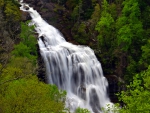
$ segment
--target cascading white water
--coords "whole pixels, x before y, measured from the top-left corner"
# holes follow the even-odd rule
[[[73,45],[73,44],[66,42],[66,41],[56,28],[55,28],[44,21],[36,10],[34,10],[22,1],[19,3],[22,5],[20,9],[24,11],[29,12],[31,17],[32,17],[32,24],[36,25],[35,26],[35,29],[39,35],[38,43],[40,48],[40,52],[46,66],[46,75],[48,83],[57,85],[58,87],[59,88],[67,91],[67,96],[66,107],[69,107],[72,112],[78,107],[85,108],[89,109],[92,112],[98,113],[101,112],[101,108],[103,107],[105,108],[107,104],[112,104],[109,99],[107,95],[107,89],[108,83],[106,79],[103,75],[101,65],[95,56],[94,53],[89,47]]]

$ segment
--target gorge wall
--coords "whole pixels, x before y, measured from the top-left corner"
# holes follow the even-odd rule
[[[78,44],[72,37],[71,29],[70,29],[73,25],[72,21],[70,21],[70,11],[64,5],[60,5],[57,3],[52,3],[51,0],[24,0],[25,3],[27,3],[39,12],[42,17],[42,18],[52,25],[59,29],[62,34],[63,34],[67,41],[72,42],[70,43]],[[112,102],[117,102],[117,96],[114,94],[116,93],[120,90],[118,86],[119,79],[118,78],[116,75],[107,75],[109,76],[104,76],[108,79],[109,85],[109,95],[110,97]],[[39,66],[38,73],[38,77],[41,79],[45,81],[45,68],[44,63],[39,53],[38,61],[40,68]],[[22,20],[25,21],[30,19],[30,17],[28,13],[22,12]]]

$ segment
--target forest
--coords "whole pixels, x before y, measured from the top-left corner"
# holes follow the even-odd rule
[[[118,86],[123,88],[115,94],[118,96],[118,102],[116,103],[117,109],[114,108],[113,112],[128,113],[150,113],[150,98],[149,100],[150,92],[150,49],[150,0],[39,0],[43,2],[39,10],[45,12],[49,10],[45,8],[46,3],[51,3],[54,7],[53,12],[56,16],[56,20],[61,20],[55,23],[55,19],[48,18],[47,21],[51,21],[58,26],[60,25],[64,27],[63,32],[69,42],[82,45],[86,45],[93,49],[103,68],[104,74],[108,76],[115,75],[116,77],[121,79],[121,81],[118,80]],[[22,13],[19,8],[20,6],[19,2],[15,0],[0,0],[0,113],[65,113],[69,112],[69,109],[65,108],[66,91],[58,90],[57,86],[46,84],[42,79],[38,78],[40,69],[38,48],[37,41],[37,35],[34,30],[34,26],[28,26],[29,20],[22,20]],[[87,109],[79,108],[74,113],[90,113]],[[69,37],[65,35],[69,33]],[[32,2],[35,0],[28,0]],[[107,113],[108,111],[103,111]]]

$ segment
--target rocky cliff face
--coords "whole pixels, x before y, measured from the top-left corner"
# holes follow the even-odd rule
[[[72,24],[70,20],[69,22],[69,15],[68,17],[69,12],[64,6],[54,3],[51,2],[51,0],[24,0],[24,2],[29,4],[32,7],[39,12],[42,17],[46,21],[51,25],[52,25],[58,29],[59,29],[62,34],[63,34],[67,41],[71,41],[72,37],[71,35],[70,28]],[[30,19],[28,15],[28,14],[23,13],[23,17],[22,15],[23,20]],[[69,27],[63,27],[66,26],[67,23],[67,26],[70,25]]]
[[[43,19],[49,23],[49,24],[54,26],[54,27],[58,28],[61,33],[63,34],[67,41],[71,41],[71,36],[72,38],[70,31],[70,29],[66,27],[63,27],[69,24],[70,26],[71,22],[66,19],[67,13],[68,11],[65,9],[66,8],[55,3],[52,3],[51,0],[24,0],[24,3],[28,3],[30,7],[31,6],[32,7],[39,12]],[[43,81],[47,81],[45,79],[45,66],[40,54],[38,50],[38,78]],[[31,19],[29,14],[25,12],[22,12],[22,21],[26,21]],[[38,46],[37,44],[37,48],[39,48]]]

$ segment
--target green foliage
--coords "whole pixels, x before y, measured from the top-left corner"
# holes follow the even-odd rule
[[[21,22],[21,32],[20,36],[21,40],[23,43],[24,44],[29,47],[31,51],[30,54],[35,55],[36,57],[37,53],[37,48],[36,43],[37,45],[36,37],[34,35],[34,26],[28,26],[29,22],[28,21],[25,23]]]
[[[80,34],[85,33],[86,26],[85,23],[81,23],[78,29],[78,31]]]
[[[37,56],[36,43],[36,39],[33,34],[33,27],[28,27],[27,23],[21,23],[21,29],[20,40],[13,40],[14,39],[18,39],[17,36],[19,28],[20,20],[20,12],[19,7],[16,1],[17,0],[0,0],[0,23],[4,23],[5,24],[1,24],[2,28],[0,31],[1,36],[0,45],[2,45],[0,49],[1,54],[0,55],[0,113],[55,113],[62,113],[66,112],[65,107],[65,102],[66,92],[59,90],[56,86],[50,85],[44,83],[39,81],[35,74],[37,74],[36,60]],[[13,56],[10,55],[10,51],[14,48],[13,53],[12,51]],[[14,43],[18,42],[16,43],[19,43],[13,47]],[[11,37],[11,41],[9,35],[13,36],[13,39]],[[1,57],[7,57],[2,59]]]
[[[3,26],[1,27],[0,28],[1,40],[3,37],[4,42],[6,37],[7,39],[10,38],[15,42],[18,37],[16,36],[19,34],[20,26],[19,26],[21,18],[21,13],[18,5],[16,0],[0,0],[0,26]]]
[[[132,36],[133,38],[132,32],[129,26],[128,25],[124,25],[123,27],[119,29],[118,34],[118,44],[121,46],[122,50],[127,51],[129,48],[132,42]]]
[[[97,25],[95,29],[98,31],[102,31],[101,30],[103,27],[104,29],[109,30],[109,28],[112,26],[110,26],[114,21],[110,14],[108,13],[104,13],[102,17],[101,16],[99,23],[98,21]]]
[[[55,86],[53,86],[47,85],[41,82],[40,83],[36,77],[37,76],[30,76],[30,78],[25,78],[18,80],[13,81],[6,85],[5,84],[4,90],[1,89],[0,97],[1,97],[0,105],[0,109],[2,112],[3,113],[10,113],[14,112],[21,113],[19,112],[25,113],[30,112],[40,112],[48,113],[52,112],[57,113],[63,113],[64,107],[65,92],[58,91],[57,87]],[[0,87],[3,88],[3,85]]]
[[[65,102],[66,92],[60,90],[55,86],[49,85],[39,81],[35,74],[37,74],[36,70],[36,59],[37,55],[36,50],[36,41],[35,37],[33,37],[32,29],[27,26],[26,24],[22,23],[22,31],[20,36],[21,38],[21,42],[17,45],[15,45],[13,52],[12,51],[13,55],[9,60],[5,66],[4,66],[0,64],[0,100],[1,98],[0,105],[0,112],[3,113],[26,113],[30,112],[31,113],[35,112],[46,113],[64,113],[66,112],[65,107]],[[33,65],[33,61],[35,61],[34,63]]]
[[[112,14],[108,13],[108,4],[106,0],[104,0],[103,3],[102,7],[102,11],[100,19],[97,24],[95,28],[95,31],[96,29],[99,33],[99,37],[98,35],[100,41],[102,38],[102,40],[105,39],[112,38],[108,36],[107,35],[110,30],[111,30],[111,26],[114,22],[114,20],[111,15]],[[101,44],[106,43],[103,41],[101,42],[99,43]]]
[[[143,25],[145,29],[149,29],[150,25],[150,14],[149,16],[150,10],[150,6],[149,5],[145,6],[146,5],[143,6],[145,9],[142,13],[143,20],[142,18]]]
[[[138,43],[138,44],[140,47],[139,42],[143,41],[142,40],[142,36],[143,30],[141,21],[139,20],[140,12],[139,6],[137,1],[135,0],[127,0],[123,2],[124,8],[123,6],[122,15],[119,19],[118,17],[117,24],[118,34],[117,38],[118,40],[118,44],[121,48],[123,51],[127,51],[127,50],[132,47],[130,46],[134,47],[133,44]]]
[[[36,74],[36,68],[28,58],[18,57],[12,57],[7,65],[7,67],[2,70],[0,74],[0,100],[1,98],[0,105],[0,112],[3,113],[21,113],[21,112],[25,113],[30,112],[30,113],[34,112],[55,113],[64,113],[65,111],[65,107],[64,109],[65,103],[66,92],[58,90],[59,89],[55,86],[49,85],[39,81],[37,77],[33,74]],[[0,65],[0,70],[2,67],[2,65]]]
[[[79,2],[80,1],[82,0],[67,0],[66,4],[69,9],[72,10],[75,8],[73,7],[77,7],[76,6]]]
[[[97,38],[98,43],[97,46],[97,50],[101,52],[97,55],[102,59],[101,62],[103,63],[104,69],[105,69],[109,68],[106,66],[112,66],[113,62],[113,60],[112,60],[114,56],[112,56],[113,52],[112,49],[113,51],[116,45],[115,42],[115,27],[114,29],[115,22],[111,14],[110,15],[108,8],[109,10],[109,5],[106,0],[104,0],[102,3],[101,15],[98,22],[97,23],[95,27],[95,29],[98,33]]]
[[[112,113],[110,112],[115,113],[120,113],[120,111],[119,104],[117,103],[113,105],[109,104],[107,104],[105,108],[102,108],[102,112],[105,113]]]
[[[145,41],[143,41],[147,38],[142,36],[144,36],[142,21],[141,23],[140,16],[141,16],[138,0],[126,0],[122,3],[123,7],[121,16],[117,19],[116,27],[117,35],[116,42],[118,54],[117,52],[116,55],[119,59],[120,60],[117,67],[120,71],[121,72],[120,75],[123,75],[124,73],[124,79],[125,77],[129,84],[129,82],[132,81],[132,77],[130,76],[134,76],[137,73],[141,71],[141,70],[138,63],[140,61],[142,52],[141,49],[141,48]],[[119,67],[123,66],[122,67],[122,68]]]
[[[123,101],[124,105],[125,106],[121,109],[120,110],[121,113],[148,113],[150,110],[150,98],[149,100],[150,92],[149,94],[150,87],[149,89],[150,83],[149,84],[150,76],[150,66],[147,70],[141,73],[134,76],[133,81],[133,82],[129,83],[131,84],[127,86],[127,91],[122,91],[120,95],[120,100]]]
[[[100,5],[98,4],[96,4],[94,10],[93,15],[92,13],[90,21],[92,25],[91,27],[95,27],[96,24],[100,17]]]
[[[31,54],[32,52],[32,51],[29,47],[25,45],[21,42],[17,45],[15,45],[15,47],[13,48],[16,48],[12,51],[12,55],[13,54],[17,57],[26,57],[30,59],[35,63],[36,61],[37,56],[35,56]]]
[[[150,59],[149,61],[150,55],[150,40],[148,39],[147,43],[143,46],[142,46],[141,50],[142,48],[142,56],[139,62],[143,69],[144,68],[148,68],[148,67],[150,64]]]
[[[4,6],[4,0],[0,0],[0,8]]]
[[[29,76],[35,74],[36,67],[34,66],[33,65],[29,59],[21,57],[13,57],[9,60],[11,61],[6,65],[8,66],[4,68],[0,74],[0,84],[5,83],[3,82],[8,81],[15,78],[20,78]]]
[[[89,20],[94,11],[95,5],[96,5],[96,1],[94,0],[78,0],[78,2],[77,0],[75,4],[75,2],[71,2],[74,3],[74,7],[72,8],[73,10],[71,14],[71,16],[73,20],[73,21],[78,23],[82,20],[83,21]],[[71,0],[67,0],[69,1]]]
[[[105,13],[108,9],[108,5],[109,5],[107,1],[108,0],[103,0],[102,5],[103,10]]]
[[[77,108],[75,112],[76,113],[89,113],[91,112],[86,109],[81,108]]]
[[[30,56],[30,51],[29,47],[28,47],[21,42],[17,45],[16,44],[14,48],[16,49],[12,52],[12,53],[17,56],[24,57],[28,57],[28,59],[31,55]]]
[[[117,18],[117,5],[115,3],[111,3],[113,4],[110,4],[108,10],[111,15],[115,21]]]
[[[74,21],[76,21],[80,14],[79,13],[79,6],[77,4],[76,8],[75,6],[71,15]]]
[[[146,0],[90,0],[63,0],[64,4],[63,4],[68,11],[65,17],[69,18],[68,25],[70,27],[72,27],[70,32],[74,40],[80,44],[85,44],[91,47],[95,52],[98,57],[101,61],[105,73],[109,75],[114,74],[122,78],[126,78],[131,79],[126,81],[132,81],[132,76],[147,68],[149,64],[149,53],[148,41],[150,34],[150,26],[149,11],[150,13],[149,2]],[[52,1],[58,2],[57,0]],[[144,27],[144,32],[142,31]]]
[[[96,2],[91,0],[82,0],[82,11],[83,9],[82,16],[83,20],[88,20],[91,16],[94,10],[94,7]]]
[[[78,21],[79,22],[82,11],[83,13],[82,6],[82,0],[78,0],[78,2],[76,6],[75,6],[71,15],[71,16],[74,21]]]
[[[47,85],[47,84],[40,82],[36,76],[35,77],[36,72],[36,68],[31,61],[26,57],[12,57],[6,67],[2,67],[2,65],[0,65],[0,71],[1,69],[0,76],[0,100],[1,98],[0,105],[0,112],[3,113],[8,113],[15,112],[19,113],[21,112],[25,113],[29,112],[33,112],[58,113],[64,113],[65,111],[65,107],[64,109],[65,103],[65,98],[66,92],[58,90],[56,86]]]
[[[85,45],[87,43],[88,39],[88,35],[86,31],[86,23],[82,22],[82,23],[78,25],[77,23],[74,27],[74,29],[71,29],[75,32],[77,33],[75,35],[74,38],[78,43]],[[76,29],[77,28],[79,29]],[[77,31],[76,32],[76,30],[77,30]]]
[[[10,1],[6,1],[5,4],[5,11],[4,11],[6,15],[7,19],[8,20],[12,20],[13,17],[13,21],[20,21],[21,17],[21,14],[18,6],[15,6],[17,5],[12,2],[14,1],[8,0]]]
[[[68,26],[72,27],[70,32],[74,40],[80,44],[85,44],[91,47],[99,58],[103,66],[104,72],[109,75],[114,74],[123,78],[131,78],[131,80],[127,80],[128,82],[132,80],[132,76],[141,71],[147,69],[149,62],[149,52],[148,41],[150,34],[150,15],[149,17],[150,10],[149,1],[147,0],[91,0],[67,0],[65,4],[64,4],[69,11],[66,17],[71,17]]]
[[[16,44],[14,48],[15,48],[12,53],[13,54],[18,57],[26,57],[30,59],[35,63],[36,62],[37,54],[37,47],[36,49],[37,45],[36,47],[37,42],[36,39],[33,34],[33,26],[28,26],[28,21],[27,23],[23,23],[22,21],[21,26],[21,33],[20,35],[21,41],[17,46]]]

